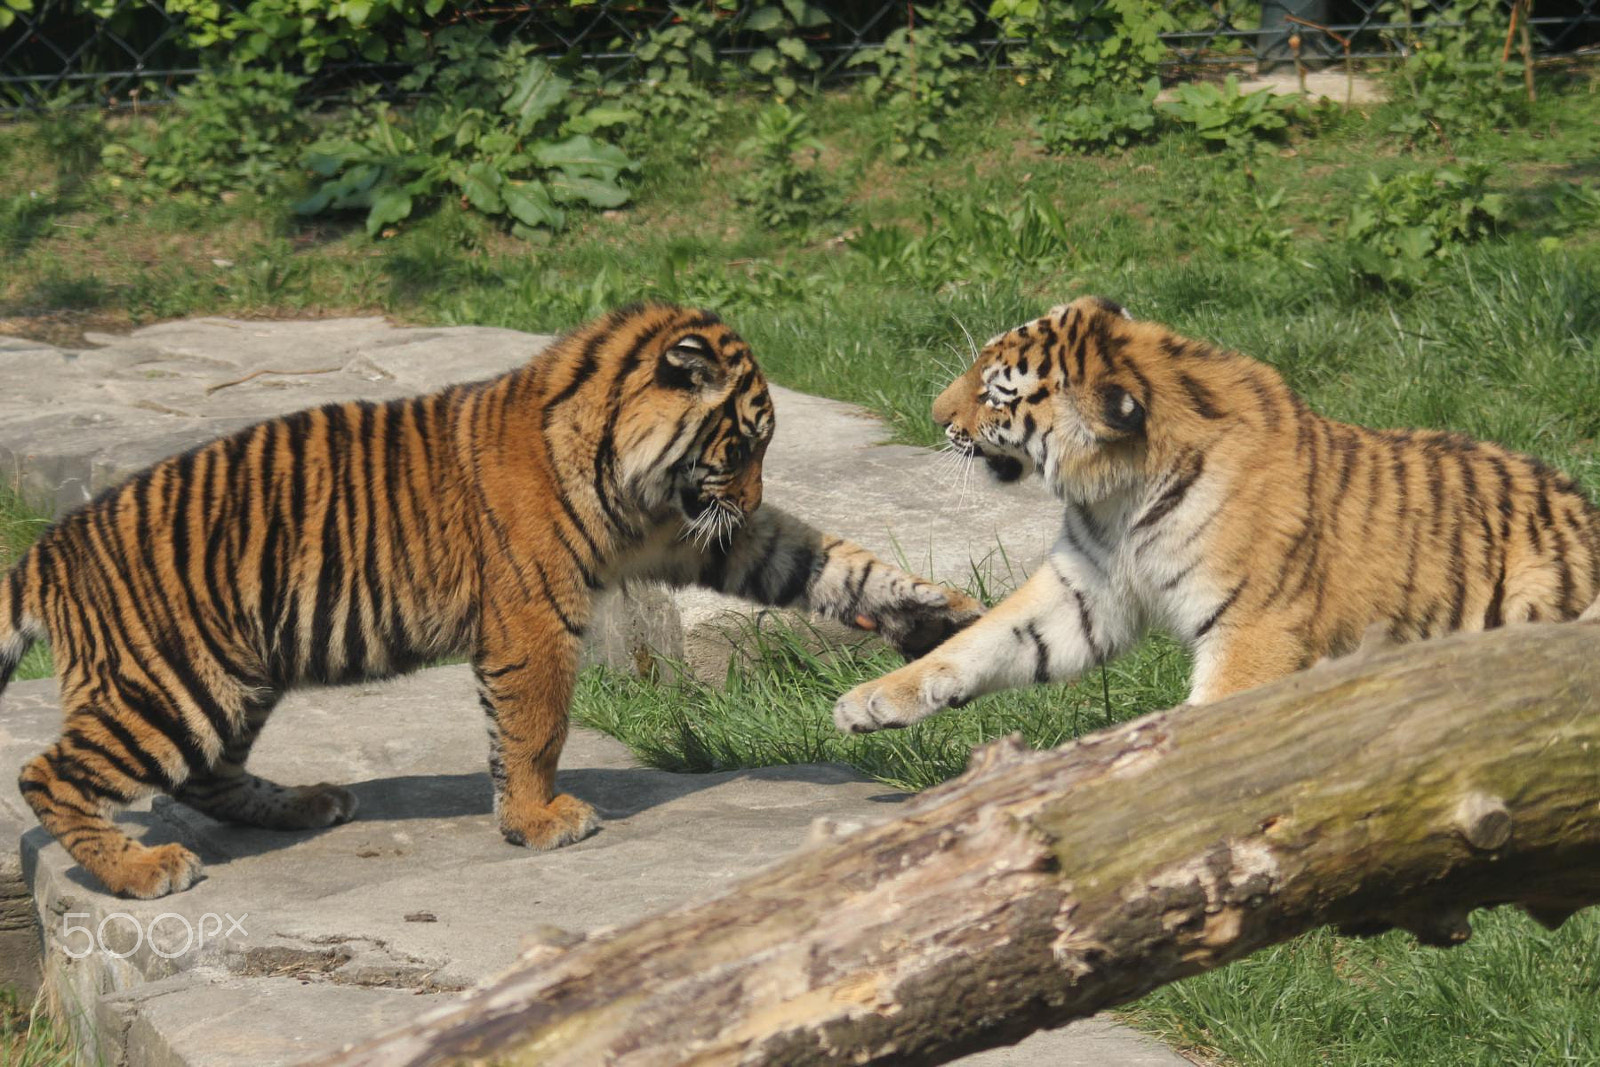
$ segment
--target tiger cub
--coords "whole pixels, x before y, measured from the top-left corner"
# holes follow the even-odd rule
[[[1074,677],[1127,649],[1151,628],[1166,629],[1193,651],[1190,702],[1209,702],[1349,651],[1375,622],[1399,640],[1577,616],[1600,592],[1600,514],[1570,480],[1526,456],[1447,432],[1369,430],[1317,416],[1264,363],[1181,337],[1154,323],[1136,322],[1112,302],[1086,297],[994,338],[934,403],[933,414],[957,452],[981,458],[1003,482],[1039,472],[1063,503],[1059,537],[1043,564],[1019,590],[932,654],[845,694],[834,708],[839,728],[857,732],[904,726],[990,691]]]
[[[245,771],[250,748],[282,694],[300,685],[348,683],[398,674],[444,656],[471,655],[488,734],[498,826],[509,842],[545,850],[581,839],[598,825],[591,806],[553,788],[583,636],[596,591],[633,577],[697,584],[771,604],[802,606],[879,632],[905,655],[919,654],[982,612],[975,600],[930,584],[762,503],[762,464],[776,418],[768,387],[746,343],[712,314],[664,305],[623,309],[577,330],[522,367],[496,378],[392,403],[341,403],[268,421],[157,464],[59,521],[0,581],[0,688],[31,641],[49,634],[66,722],[60,740],[22,769],[20,789],[46,829],[109,891],[147,899],[187,888],[201,873],[197,856],[179,844],[141,847],[109,821],[113,808],[159,791],[216,818],[277,829],[319,828],[351,819],[356,799],[337,785],[282,787]]]

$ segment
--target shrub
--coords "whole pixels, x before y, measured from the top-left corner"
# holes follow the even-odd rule
[[[1297,96],[1277,95],[1264,88],[1247,94],[1240,91],[1237,77],[1229,74],[1222,85],[1200,82],[1178,85],[1173,92],[1173,99],[1156,105],[1159,111],[1179,125],[1193,130],[1210,145],[1240,152],[1252,152],[1263,140],[1278,137],[1292,119],[1304,115],[1305,104]]]
[[[851,58],[850,65],[872,65],[878,69],[865,81],[865,92],[883,101],[893,117],[893,131],[889,154],[892,160],[936,155],[943,145],[943,125],[958,109],[969,74],[962,64],[977,60],[977,50],[967,41],[977,18],[963,0],[944,0],[938,6],[914,8],[917,18],[915,28],[903,26],[891,31],[880,49],[860,52]]]
[[[1079,103],[1058,113],[1048,114],[1039,121],[1037,128],[1044,146],[1049,152],[1101,152],[1113,149],[1125,149],[1134,144],[1152,139],[1156,129],[1155,99],[1160,87],[1159,78],[1151,77],[1138,92],[1121,93]]]
[[[1170,12],[1155,0],[992,0],[988,15],[1000,23],[1004,37],[1022,42],[1011,49],[1010,59],[1026,78],[1057,84],[1069,90],[1114,91],[1136,88],[1154,73],[1168,50],[1159,35],[1176,27]]]
[[[1482,163],[1456,166],[1422,168],[1383,179],[1369,177],[1368,186],[1348,215],[1345,231],[1360,272],[1373,279],[1392,282],[1411,282],[1424,275],[1429,264],[1463,245],[1492,234],[1510,210],[1507,197],[1486,191],[1490,168]]]
[[[236,189],[270,193],[295,174],[294,157],[310,132],[296,98],[306,79],[281,71],[237,67],[208,71],[178,90],[177,106],[151,127],[143,128],[102,148],[100,157],[107,171],[124,188],[142,199],[174,190],[212,200]]]
[[[423,94],[417,104],[401,112],[381,103],[363,109],[337,133],[311,147],[305,162],[323,182],[294,209],[305,216],[344,210],[365,210],[368,233],[375,235],[448,195],[456,195],[478,212],[505,222],[519,235],[563,227],[569,206],[618,207],[630,198],[621,178],[635,166],[620,148],[591,136],[628,116],[613,109],[591,108],[569,93],[570,83],[525,45],[498,46],[480,29],[455,25],[433,36],[428,60],[418,64],[400,83],[401,89]]]
[[[711,38],[717,22],[715,11],[706,7],[672,7],[677,21],[647,34],[634,52],[643,69],[638,83],[621,97],[625,106],[639,113],[644,122],[635,132],[654,140],[670,140],[675,146],[690,148],[697,156],[710,139],[722,111],[721,101],[705,87],[719,76],[719,66]]]
[[[838,215],[841,195],[817,164],[822,146],[814,135],[808,116],[778,102],[763,109],[757,116],[755,133],[740,144],[739,153],[753,158],[754,165],[739,194],[761,224],[790,232],[803,230]]]
[[[1527,104],[1519,79],[1521,62],[1500,61],[1508,18],[1498,0],[1461,0],[1443,13],[1434,12],[1428,0],[1397,0],[1390,16],[1402,18],[1411,27],[1398,35],[1406,58],[1388,78],[1395,107],[1391,131],[1410,137],[1440,137],[1511,124],[1526,118]],[[1424,22],[1411,22],[1415,11],[1424,12]]]

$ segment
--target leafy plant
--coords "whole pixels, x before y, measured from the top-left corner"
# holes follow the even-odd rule
[[[1290,119],[1304,115],[1304,104],[1298,97],[1275,94],[1265,88],[1246,94],[1240,91],[1237,76],[1229,74],[1221,86],[1214,83],[1196,82],[1181,84],[1174,89],[1172,99],[1156,105],[1158,111],[1179,125],[1190,128],[1210,145],[1240,152],[1252,152],[1263,140],[1277,137],[1289,124]]]
[[[19,12],[24,13],[33,11],[34,0],[0,0],[0,30],[7,28],[14,22]]]
[[[1247,202],[1209,203],[1201,213],[1194,228],[1204,244],[1230,259],[1261,257],[1281,258],[1291,251],[1294,245],[1294,229],[1282,224],[1282,210],[1286,192],[1281,188],[1265,195],[1252,191]]]
[[[1404,60],[1390,76],[1391,97],[1396,101],[1391,131],[1409,137],[1433,137],[1507,125],[1525,119],[1528,107],[1519,81],[1521,62],[1500,60],[1510,10],[1495,0],[1460,0],[1444,12],[1435,12],[1429,0],[1395,0],[1388,17],[1404,21],[1407,27],[1398,34]],[[1412,21],[1419,11],[1423,21]]]
[[[750,55],[747,64],[748,71],[767,86],[780,102],[791,100],[814,83],[815,76],[822,66],[821,56],[810,45],[801,31],[815,30],[828,24],[831,19],[824,9],[808,0],[779,0],[774,3],[757,3],[749,8],[737,29],[754,35],[763,41]],[[726,9],[740,6],[734,0],[717,0]]]
[[[636,166],[621,149],[591,135],[628,119],[629,112],[586,105],[568,91],[571,84],[526,45],[498,46],[480,29],[455,25],[433,36],[428,60],[420,63],[400,82],[401,89],[423,94],[415,106],[402,112],[377,102],[343,132],[318,142],[307,154],[306,165],[324,181],[294,209],[304,215],[364,208],[368,233],[376,235],[446,195],[456,195],[481,214],[505,220],[518,235],[530,236],[538,229],[560,229],[570,206],[618,207],[630,198],[622,177]]]
[[[416,38],[385,31],[393,24],[416,26],[422,19],[435,17],[444,9],[446,0],[253,0],[239,6],[219,0],[166,0],[165,9],[184,18],[186,42],[196,48],[226,47],[235,61],[248,62],[264,59],[293,60],[313,72],[327,62],[359,58],[372,62],[409,56],[410,50],[398,46],[402,40],[414,51]]]
[[[706,86],[719,77],[719,66],[711,38],[718,19],[711,8],[673,6],[675,21],[646,35],[634,52],[643,69],[637,85],[624,97],[624,104],[644,116],[644,128],[640,131],[658,141],[669,137],[676,146],[688,146],[697,153],[707,143],[722,112],[721,101]]]
[[[992,0],[988,14],[1001,25],[1003,37],[1021,42],[1010,51],[1011,62],[1029,79],[1058,84],[1069,90],[1115,91],[1132,89],[1152,75],[1168,50],[1159,35],[1176,27],[1164,4],[1151,0]]]
[[[1509,198],[1486,190],[1491,170],[1487,165],[1474,163],[1455,166],[1421,168],[1382,179],[1370,175],[1368,185],[1349,213],[1345,232],[1360,271],[1370,277],[1386,281],[1415,281],[1425,274],[1429,264],[1463,245],[1490,235],[1510,211]]]
[[[1053,153],[1074,152],[1101,152],[1113,149],[1125,149],[1134,144],[1152,139],[1156,129],[1155,100],[1160,88],[1159,78],[1151,77],[1139,91],[1121,93],[1083,102],[1057,113],[1049,113],[1040,119],[1037,128],[1045,148]]]
[[[179,192],[213,200],[229,192],[243,190],[266,192],[279,188],[294,172],[292,160],[310,132],[296,98],[307,79],[281,71],[237,66],[205,72],[178,90],[177,107],[157,121],[101,149],[101,161],[116,185],[146,199],[162,193]]]
[[[893,29],[879,50],[857,52],[848,65],[873,65],[878,71],[865,81],[865,92],[884,101],[893,116],[893,133],[888,155],[894,160],[935,155],[942,146],[942,126],[958,109],[968,77],[962,63],[976,61],[978,52],[968,40],[977,18],[963,0],[944,0],[936,6],[915,8],[917,24]]]
[[[814,135],[808,115],[777,102],[763,109],[757,116],[754,134],[739,145],[739,153],[753,158],[754,166],[738,195],[761,224],[785,231],[803,230],[835,216],[840,208],[840,194],[818,165],[822,144]]]

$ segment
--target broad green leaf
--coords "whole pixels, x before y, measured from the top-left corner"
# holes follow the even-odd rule
[[[520,223],[532,227],[560,228],[564,222],[564,214],[552,201],[549,192],[541,182],[509,182],[500,190],[508,213]]]
[[[759,74],[768,74],[778,66],[778,54],[773,48],[762,48],[752,53],[748,62],[751,70]]]
[[[611,178],[622,170],[632,167],[632,162],[620,148],[595,140],[585,135],[576,135],[562,142],[535,146],[530,153],[535,162],[542,167],[557,167],[567,170],[597,172]]]
[[[329,208],[334,198],[334,188],[337,183],[329,181],[324,183],[309,196],[292,204],[290,209],[296,214],[306,216],[318,215]]]
[[[565,203],[583,202],[595,207],[612,208],[620,206],[629,200],[629,191],[612,181],[562,171],[548,178],[551,195],[558,201]]]
[[[1428,226],[1415,226],[1402,229],[1396,235],[1396,244],[1402,255],[1411,259],[1421,259],[1429,255],[1435,248],[1435,234],[1433,228]]]
[[[826,24],[829,20],[827,13],[817,6],[809,3],[804,0],[780,0],[798,25],[803,28],[813,28]]]
[[[590,108],[569,124],[575,128],[581,124],[587,131],[614,126],[630,125],[640,120],[641,116],[638,111],[624,107],[603,105]]]
[[[779,52],[797,62],[803,62],[811,52],[803,39],[796,37],[785,37],[778,40],[776,46]]]
[[[516,118],[518,127],[523,132],[529,131],[563,101],[571,82],[554,73],[553,68],[541,59],[535,57],[530,59],[516,81],[503,106],[504,113]]]
[[[753,10],[746,22],[746,28],[756,32],[767,33],[780,27],[783,22],[783,13],[776,5],[766,5]]]
[[[499,191],[505,182],[504,176],[489,164],[480,162],[474,164],[455,176],[457,186],[476,210],[488,215],[499,215],[506,209]]]
[[[411,214],[413,207],[412,197],[403,189],[395,186],[385,186],[374,194],[366,222],[366,229],[369,237],[375,237],[386,225],[404,220]]]
[[[373,3],[369,0],[348,0],[342,6],[341,14],[354,26],[359,27],[363,25],[371,14]]]

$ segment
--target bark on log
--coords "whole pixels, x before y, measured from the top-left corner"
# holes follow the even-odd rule
[[[1053,751],[1031,752],[1008,740],[978,750],[966,775],[920,796],[891,821],[852,833],[822,826],[802,852],[746,880],[724,896],[574,944],[536,949],[514,970],[477,992],[329,1061],[344,1065],[500,1062],[576,1065],[938,1063],[1079,1018],[1329,922],[1365,935],[1400,926],[1436,946],[1465,941],[1473,907],[1515,902],[1548,927],[1600,899],[1600,624],[1526,626],[1390,649],[1371,641],[1357,654],[1211,706],[1159,712]]]

